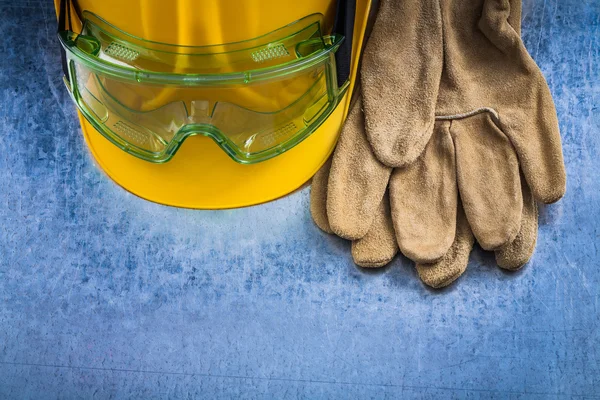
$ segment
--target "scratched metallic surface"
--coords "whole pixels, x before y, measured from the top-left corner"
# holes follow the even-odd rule
[[[382,271],[368,272],[353,267],[348,243],[322,233],[312,224],[308,210],[309,188],[267,205],[232,211],[206,212],[169,208],[146,202],[121,189],[98,170],[82,141],[73,105],[63,86],[53,11],[49,1],[0,1],[0,399],[8,398],[347,398],[600,398],[600,45],[600,0],[533,0],[526,2],[523,22],[525,43],[547,78],[558,107],[568,173],[568,194],[558,204],[542,208],[538,247],[532,262],[520,273],[504,273],[495,266],[492,255],[476,249],[467,272],[455,285],[438,293],[423,287],[407,260],[399,259]]]

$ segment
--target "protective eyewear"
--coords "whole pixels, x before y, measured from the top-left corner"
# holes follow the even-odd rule
[[[286,151],[299,143],[317,129],[336,107],[346,86],[338,87],[334,55],[344,38],[339,35],[323,35],[322,15],[314,14],[259,37],[240,42],[206,46],[187,46],[152,42],[129,34],[90,12],[83,12],[81,34],[66,28],[67,18],[61,15],[59,19],[59,38],[64,50],[65,83],[76,105],[85,117],[103,136],[128,153],[154,163],[166,162],[174,155],[187,137],[194,135],[207,135],[234,160],[240,163],[255,163],[269,159]],[[66,13],[67,6],[61,4],[61,14]]]

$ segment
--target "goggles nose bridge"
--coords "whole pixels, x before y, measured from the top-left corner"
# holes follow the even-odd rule
[[[213,139],[216,143],[221,144],[225,141],[225,136],[218,128],[211,124],[207,123],[188,123],[181,128],[173,140],[180,144],[184,142],[188,138],[194,136],[204,136]]]
[[[224,151],[230,156],[234,156],[238,153],[240,149],[246,150],[248,153],[255,140],[260,136],[260,133],[256,133],[246,137],[239,137],[237,141],[231,139],[227,135],[214,125],[209,123],[190,123],[181,128],[174,138],[169,147],[174,148],[178,147],[187,139],[193,136],[203,136],[211,139]]]

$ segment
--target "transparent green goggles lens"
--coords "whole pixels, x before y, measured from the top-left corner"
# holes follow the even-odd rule
[[[66,51],[69,69],[68,87],[79,109],[100,133],[124,150],[140,158],[153,162],[167,162],[186,138],[192,135],[209,136],[238,163],[252,163],[269,159],[293,147],[313,132],[336,107],[341,93],[337,85],[334,54],[344,38],[337,36],[325,36],[321,34],[322,15],[312,15],[266,35],[248,41],[209,46],[181,46],[145,41],[125,33],[93,14],[85,12],[82,34],[64,31],[58,35]]]

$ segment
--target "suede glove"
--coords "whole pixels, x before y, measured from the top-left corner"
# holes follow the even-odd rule
[[[431,36],[442,35],[444,45],[440,55],[430,53],[436,46],[426,44],[421,59],[443,59],[436,100],[428,96],[430,83],[424,84],[425,92],[438,119],[452,121],[450,130],[456,149],[454,171],[445,170],[445,175],[455,175],[466,216],[478,241],[484,249],[491,250],[498,248],[514,239],[519,231],[522,201],[519,166],[535,198],[547,204],[556,201],[565,193],[566,179],[556,112],[546,83],[539,69],[526,51],[520,38],[520,0],[484,0],[422,0],[418,2],[389,0],[383,1],[372,34],[366,47],[361,74],[364,116],[364,128],[370,149],[364,149],[363,141],[340,144],[334,156],[331,184],[328,193],[329,220],[335,233],[348,239],[357,239],[365,235],[390,181],[399,177],[391,174],[391,167],[398,165],[407,166],[415,161],[412,156],[391,163],[388,156],[381,157],[377,149],[392,149],[390,157],[400,154],[421,154],[432,136],[436,117],[432,114],[430,123],[420,123],[427,113],[414,120],[405,119],[410,107],[397,108],[388,105],[418,104],[418,110],[425,106],[414,100],[420,97],[407,84],[396,85],[397,72],[409,66],[398,66],[398,57],[380,47],[393,43],[401,48],[406,44],[401,39],[404,26],[388,15],[406,15],[405,7],[423,8],[423,4],[433,4],[429,8],[435,17],[435,5],[442,5],[439,17],[444,23],[443,33],[434,28],[415,39],[419,43],[436,43],[441,40],[429,40]],[[395,201],[405,194],[393,194],[393,183],[390,190],[392,212],[427,234],[431,243],[428,254],[419,255],[410,245],[425,240],[419,237],[408,243],[399,243],[402,251],[414,256],[416,261],[434,261],[440,258],[450,246],[455,230],[456,207],[438,207],[439,199],[409,205]],[[437,70],[437,63],[417,61],[424,69]],[[372,152],[382,165],[375,164],[363,154]],[[423,214],[432,216],[424,221],[413,221]],[[376,77],[379,85],[373,89],[372,77]],[[405,90],[410,93],[405,99],[402,95]],[[385,87],[396,88],[386,92]],[[437,25],[431,21],[426,26]],[[472,157],[476,152],[482,157]]]
[[[415,129],[397,130],[389,115],[370,125],[375,110],[380,111],[390,107],[368,109],[369,100],[387,96],[385,90],[363,90],[365,98],[364,118],[360,101],[352,110],[333,158],[330,176],[325,180],[326,168],[315,179],[312,203],[313,216],[318,225],[348,239],[356,239],[353,253],[356,263],[375,266],[382,264],[397,252],[389,217],[393,216],[397,242],[404,253],[417,262],[420,276],[432,286],[444,286],[463,272],[473,241],[470,226],[483,248],[499,249],[497,256],[500,265],[511,269],[522,265],[533,252],[537,230],[537,211],[528,186],[519,175],[519,162],[535,196],[545,202],[555,201],[564,193],[565,177],[555,112],[547,86],[540,71],[525,50],[519,37],[520,23],[520,1],[481,0],[443,2],[440,15],[444,25],[444,57],[431,57],[444,60],[436,106],[439,122],[428,129],[428,123],[415,124]],[[393,29],[377,29],[382,21],[389,21],[397,2],[384,2],[365,55],[361,81],[364,86],[373,70],[368,61],[373,41],[381,47],[393,41]],[[487,87],[479,88],[469,84],[475,77],[500,92],[496,98]],[[326,208],[323,201],[323,188],[319,189],[319,180],[327,182]],[[505,102],[516,97],[521,100],[522,109]],[[388,128],[389,137],[369,133],[381,131],[381,126]],[[384,196],[389,181],[391,210]],[[404,162],[390,161],[389,156],[403,155]],[[512,96],[499,83],[521,93]],[[378,32],[387,32],[387,41],[378,40]],[[471,59],[460,53],[471,46],[481,50],[465,52]],[[408,166],[391,170],[389,163]],[[519,85],[506,84],[505,79],[520,81]],[[394,149],[386,156],[380,156],[382,149]],[[415,163],[408,154],[419,154],[419,159]],[[419,114],[417,120],[425,120],[426,114]],[[378,72],[395,69],[378,67]],[[465,212],[457,196],[459,190]],[[521,141],[513,146],[513,137]],[[396,105],[406,104],[402,98]],[[377,238],[371,246],[369,238]]]

